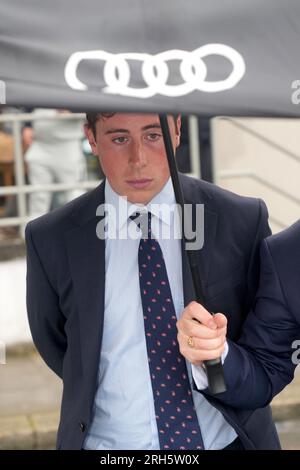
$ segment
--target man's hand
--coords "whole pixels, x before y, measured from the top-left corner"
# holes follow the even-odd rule
[[[193,301],[185,308],[181,317],[177,322],[179,348],[182,355],[192,364],[199,365],[206,360],[215,359],[221,356],[224,350],[227,330],[227,318],[222,313],[218,313],[213,316],[199,303]]]

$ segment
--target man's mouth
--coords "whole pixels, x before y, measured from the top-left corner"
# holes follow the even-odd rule
[[[144,178],[142,179],[136,179],[128,180],[126,181],[128,185],[135,189],[143,189],[148,187],[153,180],[151,179]]]

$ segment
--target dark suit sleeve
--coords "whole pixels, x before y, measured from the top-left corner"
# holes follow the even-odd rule
[[[300,327],[287,305],[273,261],[267,240],[262,243],[261,252],[261,269],[260,286],[256,298],[255,306],[248,316],[243,328],[243,333],[237,345],[229,341],[229,353],[224,364],[224,369],[227,382],[228,391],[218,396],[225,403],[242,408],[253,408],[262,407],[269,403],[275,395],[279,393],[293,378],[296,365],[292,361],[293,350],[292,345],[295,339],[299,337]]]
[[[27,312],[32,336],[34,343],[42,357],[49,367],[60,377],[62,377],[63,360],[66,349],[66,337],[64,331],[64,318],[60,310],[58,296],[50,282],[41,261],[35,246],[32,234],[31,224],[28,224],[25,233],[27,252]]]
[[[225,393],[215,395],[213,396],[225,404],[240,409],[254,409],[265,406],[272,399],[272,385],[267,374],[264,366],[252,351],[257,348],[253,337],[247,333],[249,326],[254,329],[258,328],[258,324],[255,318],[256,313],[251,312],[246,318],[242,336],[238,343],[228,340],[229,350],[223,366],[227,389]],[[258,288],[259,272],[259,248],[263,239],[270,234],[270,229],[268,223],[268,212],[264,202],[259,200],[259,208],[255,234],[253,238],[253,244],[248,264],[247,279],[247,288],[245,300],[245,308],[244,312],[245,316],[250,310],[254,303],[255,294]],[[261,311],[259,316],[263,316],[263,306],[260,306]],[[209,391],[205,389],[204,394],[210,395]],[[250,345],[252,349],[248,348]],[[245,344],[246,335],[247,339]]]
[[[292,355],[294,351],[292,345],[295,339],[299,337],[300,331],[300,327],[289,308],[287,301],[284,295],[278,273],[275,267],[267,239],[262,243],[261,254],[261,263],[262,261],[260,287],[257,296],[255,308],[248,317],[243,330],[243,334],[239,342],[242,347],[251,352],[262,365],[267,375],[271,385],[271,395],[269,400],[283,389],[293,378],[296,365],[292,362]]]

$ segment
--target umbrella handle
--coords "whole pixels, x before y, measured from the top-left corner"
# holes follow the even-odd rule
[[[176,201],[181,207],[182,221],[182,235],[185,249],[188,257],[188,261],[191,269],[191,273],[197,301],[203,305],[204,305],[204,296],[202,284],[199,273],[198,262],[195,252],[186,249],[186,241],[184,231],[184,198],[182,189],[179,178],[177,165],[174,153],[167,119],[167,115],[160,115],[160,122],[165,146],[169,167],[174,190]],[[217,359],[204,361],[204,365],[206,370],[210,392],[214,394],[225,392],[226,390],[225,380],[221,358],[215,358]]]

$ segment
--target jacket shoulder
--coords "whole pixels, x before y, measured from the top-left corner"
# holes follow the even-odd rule
[[[264,216],[268,217],[268,213],[265,204],[261,199],[252,197],[244,196],[234,193],[215,184],[194,178],[186,175],[182,175],[181,180],[185,189],[184,193],[193,201],[202,200],[203,203],[207,205],[207,208],[220,214],[238,214],[241,218],[257,217],[262,210]]]
[[[293,282],[299,282],[300,276],[299,262],[300,252],[300,220],[286,229],[267,238],[266,239],[262,250],[262,255],[270,254],[277,271],[277,273],[281,278],[283,282],[284,272],[287,280],[293,277]],[[294,276],[291,276],[292,272]]]
[[[266,244],[270,247],[271,251],[277,252],[281,251],[286,254],[289,251],[300,253],[300,219],[297,222],[282,231],[271,236],[266,239]]]
[[[26,232],[30,226],[30,230],[36,234],[44,234],[57,232],[61,233],[73,226],[78,224],[88,218],[96,215],[96,210],[97,206],[101,201],[101,191],[103,183],[102,183],[94,189],[83,194],[61,207],[39,217],[27,223]]]

